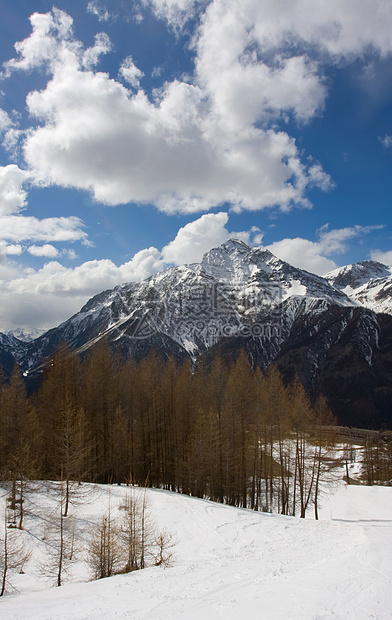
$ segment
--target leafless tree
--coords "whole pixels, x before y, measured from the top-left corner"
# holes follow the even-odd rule
[[[0,597],[5,594],[8,581],[9,575],[17,571],[20,572],[25,564],[31,556],[31,550],[24,539],[22,533],[8,527],[7,509],[5,506],[4,515],[4,529],[2,538],[0,540],[0,578],[1,582],[0,591]]]

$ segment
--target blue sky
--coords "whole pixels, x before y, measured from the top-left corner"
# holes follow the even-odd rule
[[[320,274],[347,263],[372,258],[392,265],[391,223],[392,149],[392,4],[381,0],[110,0],[59,0],[54,4],[45,0],[0,1],[0,331],[54,327],[77,311],[91,295],[127,281],[142,279],[168,266],[201,260],[203,253],[234,235],[253,245],[263,245],[288,262]]]

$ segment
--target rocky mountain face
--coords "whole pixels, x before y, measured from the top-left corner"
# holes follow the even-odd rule
[[[266,370],[271,363],[276,363],[288,382],[297,374],[314,398],[320,391],[329,398],[333,409],[343,423],[369,426],[392,425],[391,407],[392,401],[391,353],[389,345],[392,328],[392,317],[377,314],[360,306],[358,300],[352,297],[352,291],[388,277],[385,265],[368,261],[367,271],[355,265],[343,272],[329,274],[326,279],[296,268],[279,259],[266,250],[251,248],[241,241],[231,240],[206,254],[201,263],[170,268],[142,282],[123,285],[95,296],[78,313],[58,327],[27,343],[12,336],[2,336],[0,340],[0,361],[7,373],[14,360],[18,361],[24,373],[30,376],[36,375],[50,355],[63,343],[83,354],[105,335],[113,351],[140,359],[154,348],[165,358],[173,355],[180,361],[190,357],[195,364],[201,356],[208,357],[219,350],[226,358],[234,357],[240,348],[245,348],[252,363]]]
[[[17,356],[17,352],[18,344],[13,341],[6,335],[0,333],[0,367],[3,373],[6,377],[10,376],[16,360]]]
[[[352,308],[333,306],[318,314],[299,315],[286,332],[284,323],[281,344],[274,348],[272,361],[279,369],[287,383],[297,375],[313,399],[322,394],[327,397],[330,407],[340,424],[366,428],[392,428],[392,317],[357,307]],[[225,359],[235,359],[240,348],[244,348],[253,364],[265,367],[267,358],[271,356],[270,341],[262,343],[253,338],[242,339],[235,338],[222,341],[206,354],[212,358],[218,351]]]
[[[325,277],[331,285],[343,292],[355,302],[376,312],[392,314],[392,268],[375,261],[363,261],[358,263],[339,268],[327,274]]]

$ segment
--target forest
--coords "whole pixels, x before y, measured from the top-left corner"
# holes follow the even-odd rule
[[[112,355],[106,342],[102,340],[84,359],[64,347],[60,348],[47,365],[39,390],[29,398],[17,365],[8,383],[1,379],[0,404],[0,477],[13,486],[13,502],[18,503],[22,520],[24,484],[31,479],[63,481],[65,490],[64,512],[66,516],[73,486],[81,481],[119,484],[129,481],[188,494],[236,506],[303,517],[311,507],[317,519],[320,487],[329,483],[337,463],[335,444],[334,420],[323,397],[312,404],[298,379],[285,386],[278,371],[272,366],[265,375],[258,369],[252,371],[245,354],[241,352],[236,361],[228,365],[219,357],[194,369],[188,361],[181,366],[173,359],[164,362],[154,353],[137,363],[134,359],[122,360]],[[388,466],[384,479],[389,477],[390,443],[385,454],[372,444],[369,449],[368,468],[373,481],[378,477],[375,469]]]

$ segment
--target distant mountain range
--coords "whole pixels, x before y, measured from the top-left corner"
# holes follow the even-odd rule
[[[279,259],[266,249],[249,247],[239,240],[231,240],[205,254],[201,263],[170,268],[142,282],[122,285],[93,297],[78,313],[62,324],[29,342],[10,334],[0,334],[0,362],[7,376],[16,360],[26,376],[37,376],[49,356],[63,343],[83,354],[105,335],[111,348],[125,356],[133,355],[138,360],[156,348],[165,359],[172,354],[180,361],[190,358],[195,364],[202,356],[207,359],[219,351],[225,358],[235,357],[241,347],[246,350],[253,365],[260,365],[265,371],[271,363],[277,364],[287,382],[297,374],[313,398],[320,392],[326,395],[340,422],[360,426],[392,426],[392,269],[375,261],[366,261],[340,268],[322,277],[301,270]]]

